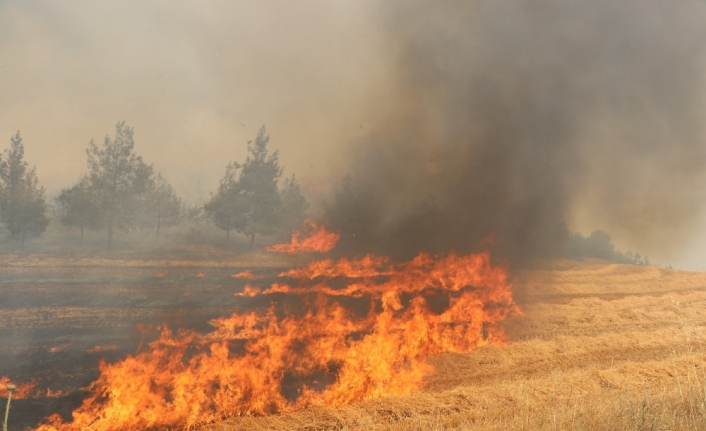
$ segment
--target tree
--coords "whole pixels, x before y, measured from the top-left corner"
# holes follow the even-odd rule
[[[47,207],[44,197],[44,188],[39,186],[36,174],[36,168],[28,169],[28,164],[24,159],[24,146],[19,131],[11,139],[11,145],[0,157],[0,221],[9,230],[11,238],[20,240],[21,248],[27,235],[38,236],[44,232],[49,223],[49,219],[46,214]]]
[[[280,192],[281,206],[281,219],[280,224],[283,235],[287,241],[290,240],[293,230],[301,227],[306,217],[306,212],[309,208],[309,204],[301,192],[301,187],[294,174],[289,178],[285,179],[283,186]]]
[[[56,199],[58,209],[57,214],[62,225],[69,228],[76,227],[80,229],[81,241],[83,241],[84,235],[84,228],[95,230],[101,230],[103,227],[103,221],[101,217],[101,212],[94,191],[91,186],[89,177],[85,176],[77,184],[70,188],[62,190],[60,195]]]
[[[181,199],[177,197],[172,187],[160,173],[154,178],[151,189],[148,195],[148,200],[146,208],[149,217],[147,226],[156,227],[156,239],[159,240],[160,226],[172,226],[178,224],[180,220],[181,210],[182,204]]]
[[[218,190],[204,208],[206,212],[218,227],[227,231],[228,239],[231,228],[250,237],[250,249],[254,248],[256,235],[271,235],[277,232],[281,216],[281,199],[278,188],[278,180],[282,173],[282,169],[279,165],[278,150],[270,154],[267,147],[270,138],[267,134],[265,126],[261,126],[255,141],[248,141],[247,146],[249,153],[244,164],[232,163],[227,167],[226,176],[222,179]],[[241,169],[239,179],[235,180],[236,169]]]
[[[226,231],[226,242],[229,242],[230,232],[232,230],[243,231],[245,224],[245,218],[246,206],[245,199],[239,194],[238,183],[236,179],[236,172],[242,166],[236,162],[232,162],[226,168],[226,175],[221,179],[218,190],[204,206],[205,215],[211,219],[217,227]]]
[[[100,217],[108,233],[110,247],[115,233],[121,231],[127,232],[142,225],[144,221],[140,220],[141,210],[151,186],[153,171],[152,167],[144,163],[141,157],[135,154],[134,150],[133,129],[129,127],[123,121],[117,123],[115,137],[111,140],[109,136],[105,137],[103,145],[100,149],[91,139],[87,150],[90,184],[96,195],[96,199],[101,211]]]
[[[240,231],[250,237],[250,249],[254,248],[256,234],[265,235],[271,235],[277,232],[280,219],[281,200],[278,188],[278,179],[282,174],[282,170],[279,166],[278,151],[269,154],[267,147],[270,138],[264,125],[260,129],[254,142],[248,140],[248,150],[249,154],[243,166],[238,184],[239,193],[245,201],[244,225]]]
[[[585,258],[598,258],[618,263],[647,266],[650,262],[648,256],[643,257],[638,253],[628,251],[624,253],[616,249],[614,244],[610,235],[604,231],[600,230],[596,230],[586,237],[578,232],[573,233],[568,236],[565,246],[564,255],[569,258],[574,259],[581,260]]]

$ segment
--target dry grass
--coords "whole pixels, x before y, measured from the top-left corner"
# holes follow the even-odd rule
[[[339,409],[317,407],[270,417],[242,417],[205,427],[210,431],[263,430],[467,430],[706,430],[706,274],[645,267],[584,263],[559,262],[551,267],[522,274],[515,283],[516,295],[525,313],[506,322],[506,328],[514,342],[504,347],[488,346],[467,354],[452,354],[430,359],[436,368],[422,391],[408,396],[370,400]]]

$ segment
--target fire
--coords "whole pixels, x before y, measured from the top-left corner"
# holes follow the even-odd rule
[[[115,344],[111,343],[112,344],[101,345],[97,345],[94,347],[87,350],[88,353],[98,353],[108,351],[116,350],[117,348]]]
[[[22,399],[31,397],[33,393],[36,386],[37,386],[36,382],[31,382],[23,384],[19,384],[12,382],[8,377],[4,376],[0,378],[0,398],[7,398],[9,393],[6,387],[10,384],[15,384],[16,388],[12,394],[12,399]]]
[[[45,396],[48,398],[56,398],[68,395],[70,393],[67,391],[60,390],[54,391],[53,391],[49,388],[47,388],[46,391]]]
[[[53,346],[49,348],[49,352],[54,353],[56,353],[65,349],[73,344],[73,341],[69,341],[69,342],[54,346]]]
[[[249,270],[245,270],[231,276],[233,278],[249,279],[251,280],[259,278]]]
[[[12,400],[47,397],[48,398],[55,398],[67,395],[67,392],[59,390],[53,392],[49,387],[43,390],[37,389],[37,383],[34,381],[22,384],[18,384],[12,381],[8,377],[4,376],[0,378],[0,398],[7,398],[9,393],[6,387],[10,384],[14,384],[16,387],[12,394]]]
[[[90,394],[73,414],[73,421],[65,424],[57,414],[38,429],[45,431],[83,430],[106,431],[130,429],[184,429],[230,416],[284,412],[312,405],[343,405],[359,400],[411,392],[422,387],[424,377],[433,371],[425,357],[446,352],[466,352],[488,343],[505,344],[505,336],[497,324],[509,315],[520,312],[514,302],[505,270],[491,265],[489,253],[467,256],[451,255],[435,258],[423,253],[407,263],[393,264],[386,259],[370,256],[363,259],[314,262],[303,268],[282,272],[277,283],[264,290],[247,284],[243,296],[292,295],[299,299],[279,308],[273,302],[266,311],[238,313],[211,321],[214,330],[206,335],[184,330],[174,333],[164,326],[158,339],[150,343],[148,350],[112,364],[100,363],[101,376],[91,386]]]
[[[256,296],[261,293],[261,288],[252,285],[248,283],[244,287],[243,291],[239,293],[236,293],[235,296],[252,297]]]
[[[314,221],[306,221],[304,230],[312,232],[309,236],[302,238],[303,232],[293,231],[291,243],[277,244],[266,248],[267,251],[291,254],[297,254],[315,252],[323,253],[332,250],[340,238],[340,234],[328,231],[324,226],[318,226]]]

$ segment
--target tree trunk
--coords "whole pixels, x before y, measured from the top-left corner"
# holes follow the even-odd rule
[[[156,239],[158,243],[159,238],[161,219],[161,198],[160,200],[158,195],[157,206],[157,218],[156,235]]]
[[[254,231],[251,235],[250,240],[250,249],[253,250],[255,245],[255,233]]]
[[[108,247],[110,249],[112,248],[113,238],[113,228],[112,223],[108,228],[108,234],[109,238]]]

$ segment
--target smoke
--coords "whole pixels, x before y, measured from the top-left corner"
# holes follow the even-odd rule
[[[246,142],[254,138],[262,124],[267,126],[273,148],[279,149],[286,174],[316,181],[348,166],[338,155],[344,139],[359,136],[368,94],[374,91],[387,63],[378,52],[379,31],[370,27],[370,10],[357,3],[333,3],[325,0],[252,2],[248,1],[212,0],[201,2],[158,2],[97,0],[89,4],[35,0],[20,3],[0,2],[0,90],[4,97],[0,106],[0,150],[9,144],[9,139],[19,128],[25,141],[27,161],[34,166],[50,200],[63,188],[72,186],[86,170],[86,148],[91,137],[100,143],[106,134],[113,134],[116,122],[124,120],[135,130],[135,151],[166,177],[184,199],[194,203],[204,200],[216,189],[229,161],[246,159]]]
[[[341,184],[338,195],[329,205],[329,219],[344,231],[341,247],[362,251],[374,248],[405,257],[421,249],[436,252],[452,249],[461,252],[481,247],[490,234],[494,245],[511,263],[524,263],[529,258],[559,255],[569,227],[598,226],[639,247],[668,247],[684,239],[698,217],[704,194],[704,70],[706,6],[696,1],[659,2],[569,1],[542,0],[530,2],[447,2],[442,6],[428,2],[397,2],[382,12],[395,62],[395,74],[380,98],[379,116],[366,138],[356,145],[350,183]],[[360,225],[375,226],[371,233],[360,229]]]
[[[50,199],[65,187],[70,187],[85,171],[85,149],[90,138],[100,141],[120,119],[135,128],[136,151],[164,175],[187,202],[199,202],[215,189],[227,162],[245,158],[246,144],[265,123],[288,174],[295,173],[311,190],[326,190],[332,176],[350,171],[353,179],[346,203],[333,210],[335,199],[327,199],[330,217],[345,227],[342,246],[361,251],[376,249],[403,255],[422,249],[466,251],[494,232],[494,245],[511,259],[553,255],[567,230],[607,230],[619,244],[652,254],[681,246],[701,216],[704,189],[704,78],[706,4],[699,0],[626,2],[569,0],[436,2],[412,1],[367,2],[279,1],[261,3],[214,0],[199,3],[177,2],[161,5],[129,0],[118,3],[102,0],[86,5],[35,0],[21,3],[0,2],[0,88],[2,92],[0,138],[22,131],[27,155]],[[312,194],[312,206],[320,205],[321,197]]]

